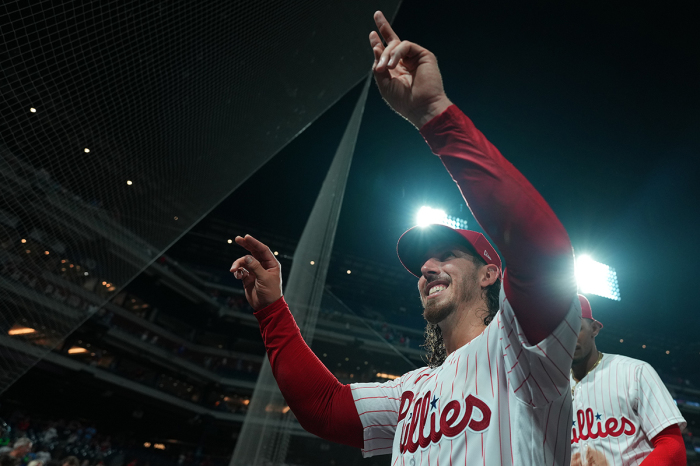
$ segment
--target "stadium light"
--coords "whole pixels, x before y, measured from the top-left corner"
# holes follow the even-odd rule
[[[419,209],[417,214],[416,221],[417,225],[423,227],[432,224],[443,224],[447,219],[447,215],[445,211],[440,209],[435,209],[428,206],[424,206]]]
[[[619,286],[615,269],[605,264],[596,261],[587,255],[582,255],[577,258],[575,267],[576,275],[579,291],[583,293],[588,293],[614,300],[621,301]]]
[[[12,336],[19,335],[24,335],[29,334],[36,333],[36,330],[28,327],[15,326],[8,331],[8,335]]]
[[[446,214],[445,210],[433,208],[428,206],[423,206],[418,211],[416,218],[416,224],[422,228],[431,224],[441,224],[457,229],[467,229],[467,222],[466,220],[451,216]]]

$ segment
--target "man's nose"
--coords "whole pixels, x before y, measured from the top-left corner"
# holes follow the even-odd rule
[[[426,260],[421,268],[421,272],[423,276],[427,277],[434,274],[439,274],[440,271],[439,266],[439,261],[435,258],[430,258]]]

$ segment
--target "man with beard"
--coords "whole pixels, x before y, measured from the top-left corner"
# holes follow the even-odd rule
[[[597,349],[595,339],[603,325],[593,318],[590,303],[586,297],[579,295],[582,312],[581,328],[573,357],[571,372],[571,393],[573,398],[574,412],[572,431],[572,466],[603,466],[623,464],[640,464],[644,466],[681,466],[686,464],[686,452],[681,430],[686,424],[672,397],[652,367],[645,362],[619,355],[604,354]]]
[[[284,397],[304,429],[328,440],[360,448],[364,456],[392,454],[392,465],[444,464],[523,465],[566,465],[570,460],[571,399],[568,374],[580,324],[580,309],[576,294],[573,254],[567,233],[545,200],[445,95],[435,55],[415,44],[400,40],[379,11],[374,16],[379,33],[369,34],[375,58],[373,69],[379,91],[392,108],[416,126],[457,183],[475,217],[502,252],[509,268],[503,274],[500,256],[483,234],[439,225],[411,229],[401,236],[397,248],[401,263],[418,279],[418,288],[428,326],[429,365],[386,383],[341,384],[319,361],[304,342],[282,296],[280,266],[270,249],[250,236],[236,237],[236,242],[251,253],[234,261],[230,270],[243,282],[247,297],[259,321],[272,369]]]

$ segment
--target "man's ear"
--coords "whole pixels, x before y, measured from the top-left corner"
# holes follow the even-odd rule
[[[488,264],[482,267],[482,275],[480,284],[483,289],[495,283],[499,276],[499,268],[492,264]]]
[[[601,329],[601,327],[600,323],[596,321],[592,321],[591,324],[592,330],[591,335],[594,337],[596,337]]]

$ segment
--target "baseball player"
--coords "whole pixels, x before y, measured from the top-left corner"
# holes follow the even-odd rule
[[[572,433],[572,466],[638,465],[647,466],[677,466],[686,465],[686,453],[681,431],[686,424],[673,399],[652,367],[645,362],[620,355],[604,354],[597,350],[595,339],[603,325],[593,318],[590,303],[584,296],[579,295],[582,313],[582,321],[571,369],[571,389],[574,411]]]
[[[256,312],[272,369],[283,395],[302,426],[319,437],[359,448],[365,457],[391,453],[393,465],[481,464],[486,465],[569,465],[571,444],[569,427],[573,413],[568,374],[580,326],[581,311],[576,291],[572,248],[567,233],[547,203],[531,185],[446,97],[434,54],[419,46],[399,39],[380,11],[374,19],[386,46],[375,31],[369,35],[375,58],[373,72],[384,99],[399,113],[416,126],[457,183],[476,219],[502,252],[509,268],[504,272],[498,252],[481,233],[435,225],[410,229],[400,238],[397,248],[401,263],[418,278],[418,289],[428,324],[429,365],[386,383],[341,384],[323,365],[304,342],[282,295],[279,263],[266,246],[249,236],[235,238],[237,243],[252,253],[233,262],[231,270],[243,283],[248,301]]]

